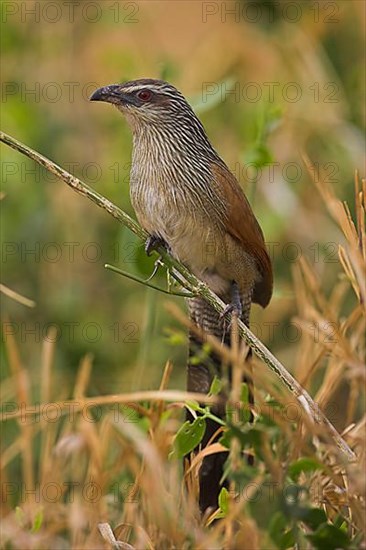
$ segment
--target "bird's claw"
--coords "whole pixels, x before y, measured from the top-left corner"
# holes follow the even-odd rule
[[[239,319],[241,319],[242,313],[242,308],[240,303],[240,307],[238,307],[238,304],[230,303],[231,304],[227,304],[224,310],[220,315],[219,320],[222,325],[225,326],[226,330],[230,330],[232,325],[232,319],[234,315]],[[226,317],[231,314],[231,317],[229,321],[226,321]]]
[[[145,251],[148,257],[149,256],[150,256],[152,252],[157,250],[157,248],[161,246],[167,249],[167,243],[160,237],[156,235],[152,234],[147,239],[145,245]]]
[[[224,310],[220,315],[220,319],[224,319],[227,315],[232,314],[230,315],[235,315],[240,319],[242,315],[242,308],[241,304],[231,303],[227,304]]]
[[[220,315],[220,323],[225,324],[226,317],[231,314],[231,319],[228,324],[228,329],[232,328],[231,327],[233,314],[240,320],[242,316],[243,310],[239,290],[237,283],[233,281],[231,290],[232,292],[232,301],[228,304],[226,306],[224,310]]]

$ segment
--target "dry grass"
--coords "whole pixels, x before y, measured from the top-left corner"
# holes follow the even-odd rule
[[[7,356],[12,375],[2,384],[3,417],[15,415],[16,434],[2,452],[2,547],[15,549],[68,548],[86,549],[95,548],[230,548],[251,549],[276,547],[260,515],[273,519],[290,497],[283,497],[294,478],[289,475],[292,466],[305,457],[318,466],[298,472],[296,486],[306,488],[303,505],[324,510],[329,524],[344,521],[344,530],[360,549],[365,516],[365,415],[364,406],[366,293],[365,288],[366,242],[364,217],[366,189],[356,176],[354,217],[323,180],[317,187],[324,204],[343,236],[338,249],[338,278],[330,295],[324,295],[322,282],[309,262],[302,260],[294,268],[294,285],[297,303],[296,323],[303,328],[302,337],[293,369],[298,380],[314,395],[321,409],[327,411],[357,455],[357,462],[345,464],[323,430],[298,414],[292,417],[294,403],[259,362],[254,369],[257,417],[252,433],[261,434],[258,441],[252,440],[257,457],[254,469],[243,466],[240,446],[235,438],[231,440],[229,458],[234,480],[220,521],[213,522],[215,515],[200,519],[197,507],[197,470],[205,453],[223,449],[218,443],[200,453],[187,477],[189,490],[185,491],[180,460],[169,459],[175,435],[180,425],[184,403],[164,397],[172,366],[166,366],[160,388],[161,398],[121,405],[128,396],[85,401],[92,372],[92,358],[87,356],[82,359],[72,392],[73,399],[63,408],[46,404],[63,401],[72,389],[65,387],[54,372],[55,347],[52,336],[41,345],[39,365],[40,372],[39,407],[31,401],[35,383],[30,379],[26,364],[22,363],[20,345],[11,337],[6,338]],[[299,548],[312,548],[305,535],[312,530],[299,517],[290,519],[301,531]],[[235,381],[243,368],[242,353],[236,341],[237,359],[234,363]],[[231,398],[234,408],[241,409],[236,382]],[[237,427],[248,431],[238,420]]]

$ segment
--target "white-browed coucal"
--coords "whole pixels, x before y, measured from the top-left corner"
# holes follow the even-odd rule
[[[132,167],[130,177],[130,196],[139,222],[150,235],[146,250],[151,250],[155,241],[165,243],[173,255],[209,286],[222,299],[236,309],[243,321],[248,325],[252,301],[266,307],[271,298],[273,282],[271,263],[260,227],[244,194],[235,177],[210,143],[203,126],[182,94],[172,85],[162,80],[142,79],[119,84],[109,85],[96,90],[90,100],[107,102],[116,106],[126,118],[133,135]],[[218,453],[204,458],[199,475],[200,494],[199,502],[202,512],[211,507],[216,508],[226,454]],[[219,357],[215,353],[198,363],[192,359],[200,345],[195,336],[190,333],[190,358],[188,364],[187,390],[208,393],[214,374],[221,374]],[[230,338],[218,313],[200,297],[188,299],[191,320],[204,330],[230,345]],[[206,445],[219,426],[210,420],[202,444]]]

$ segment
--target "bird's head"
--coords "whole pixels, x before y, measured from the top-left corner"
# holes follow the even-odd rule
[[[191,108],[181,93],[172,85],[162,80],[148,79],[141,79],[119,84],[109,85],[98,89],[91,95],[90,101],[102,101],[110,103],[116,106],[125,116],[133,131],[137,127],[154,124],[164,125],[164,123],[174,122],[177,116],[195,116]]]

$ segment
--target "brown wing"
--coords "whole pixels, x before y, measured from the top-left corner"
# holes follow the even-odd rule
[[[247,253],[255,258],[259,270],[263,278],[255,286],[253,294],[253,301],[264,307],[268,304],[272,296],[273,282],[273,277],[271,261],[267,252],[262,231],[254,215],[250,205],[244,193],[238,183],[234,175],[224,166],[214,163],[212,165],[212,171],[223,192],[223,196],[228,205],[227,216],[224,222],[226,228],[229,234],[239,242]]]

